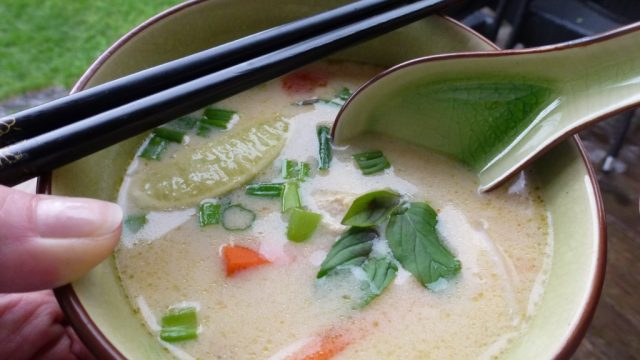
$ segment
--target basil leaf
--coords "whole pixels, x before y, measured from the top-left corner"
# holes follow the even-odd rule
[[[363,269],[366,273],[369,281],[369,288],[366,296],[360,307],[363,307],[367,305],[374,299],[382,293],[395,278],[398,270],[397,266],[389,259],[385,258],[374,258],[369,260],[363,265]]]
[[[317,278],[322,278],[337,267],[343,265],[353,265],[357,266],[362,264],[371,252],[373,245],[373,240],[377,238],[378,234],[375,230],[367,228],[357,228],[353,227],[346,231],[333,245],[320,267]]]
[[[386,236],[390,247],[395,258],[426,287],[442,278],[450,277],[458,273],[461,268],[461,264],[444,245],[439,238],[435,227],[437,220],[437,214],[428,204],[415,202],[391,214],[386,231]]]
[[[365,194],[355,199],[340,223],[347,225],[358,227],[369,227],[380,223],[386,220],[391,212],[400,202],[400,194],[390,190],[380,190]]]

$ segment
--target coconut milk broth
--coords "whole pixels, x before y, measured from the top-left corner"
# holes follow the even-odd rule
[[[280,201],[246,196],[243,186],[225,196],[223,200],[241,204],[257,214],[253,227],[245,231],[231,232],[219,226],[198,227],[194,208],[149,213],[147,224],[137,234],[124,234],[116,259],[123,286],[133,306],[151,331],[157,335],[160,319],[169,307],[186,302],[197,305],[200,330],[198,340],[164,345],[178,357],[210,359],[286,359],[328,329],[339,329],[351,335],[352,341],[335,359],[361,359],[384,358],[413,359],[436,358],[450,359],[491,357],[500,354],[525,327],[542,293],[551,258],[551,241],[546,212],[529,175],[522,173],[516,181],[486,195],[478,193],[476,176],[459,164],[439,155],[378,135],[356,139],[348,147],[335,149],[330,169],[326,174],[318,173],[316,125],[331,125],[339,107],[320,103],[304,106],[290,105],[303,98],[329,97],[345,86],[352,90],[380,70],[369,66],[344,63],[321,63],[313,67],[329,74],[329,82],[312,93],[291,95],[282,90],[279,79],[220,102],[218,106],[238,111],[239,122],[259,121],[267,117],[282,116],[289,121],[288,139],[279,157],[254,180],[271,182],[280,178],[280,165],[283,159],[306,161],[312,165],[311,177],[299,187],[302,203],[311,211],[322,214],[322,222],[311,239],[299,244],[288,241],[286,217],[280,210]],[[438,213],[438,230],[447,246],[462,263],[462,271],[439,291],[426,290],[407,272],[401,269],[393,283],[377,298],[363,309],[353,309],[353,301],[358,285],[350,276],[341,281],[316,281],[316,273],[330,247],[345,229],[340,220],[354,199],[367,192],[385,188],[395,189],[413,201],[427,201]],[[219,250],[229,242],[257,250],[273,263],[226,277]],[[351,158],[351,154],[372,149],[382,150],[393,166],[378,175],[364,176]],[[143,170],[145,160],[134,159],[120,191],[119,202],[128,214],[141,211],[128,197],[130,180]],[[200,141],[215,141],[215,135],[207,139],[191,136],[187,144],[173,146],[169,151],[187,151]],[[376,241],[373,252],[382,254],[389,251],[384,241]]]

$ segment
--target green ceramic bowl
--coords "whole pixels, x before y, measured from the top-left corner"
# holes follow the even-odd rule
[[[548,285],[535,317],[525,335],[509,349],[506,358],[519,359],[567,358],[579,343],[594,311],[601,290],[605,260],[605,225],[597,183],[578,140],[575,138],[562,144],[535,163],[534,169],[542,181],[542,194],[548,210],[552,214],[555,243],[552,268]],[[303,3],[295,0],[279,0],[276,7],[273,1],[249,0],[214,0],[210,1],[188,1],[153,18],[133,30],[107,50],[88,70],[75,87],[76,91],[270,27],[334,7],[345,1],[329,0]],[[110,257],[81,279],[56,291],[57,298],[79,336],[99,358],[162,359],[172,357],[147,330],[129,305],[118,279],[114,261]],[[449,19],[436,16],[337,54],[332,57],[390,66],[416,57],[447,52],[495,50],[495,46],[472,31]],[[40,190],[62,195],[84,196],[114,201],[125,170],[141,141],[140,135],[55,171],[52,176],[41,179]]]

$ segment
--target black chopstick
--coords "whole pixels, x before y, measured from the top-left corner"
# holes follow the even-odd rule
[[[135,73],[40,106],[29,109],[0,119],[0,140],[1,147],[27,139],[141,98],[189,81],[314,36],[321,33],[416,0],[362,0],[300,20],[257,33],[235,41]]]
[[[0,149],[0,184],[11,186],[75,160],[210,104],[235,94],[353,44],[366,40],[398,28],[435,12],[457,0],[421,0],[336,29],[273,52],[171,88],[19,143]]]

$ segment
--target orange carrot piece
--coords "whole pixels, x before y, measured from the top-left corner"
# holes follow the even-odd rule
[[[231,245],[227,245],[222,248],[222,253],[225,264],[227,276],[231,276],[240,271],[270,263],[270,261],[265,258],[259,253],[247,247]]]
[[[331,329],[323,334],[317,339],[313,341],[299,351],[288,357],[287,360],[329,360],[347,348],[351,344],[354,339],[346,333]]]

